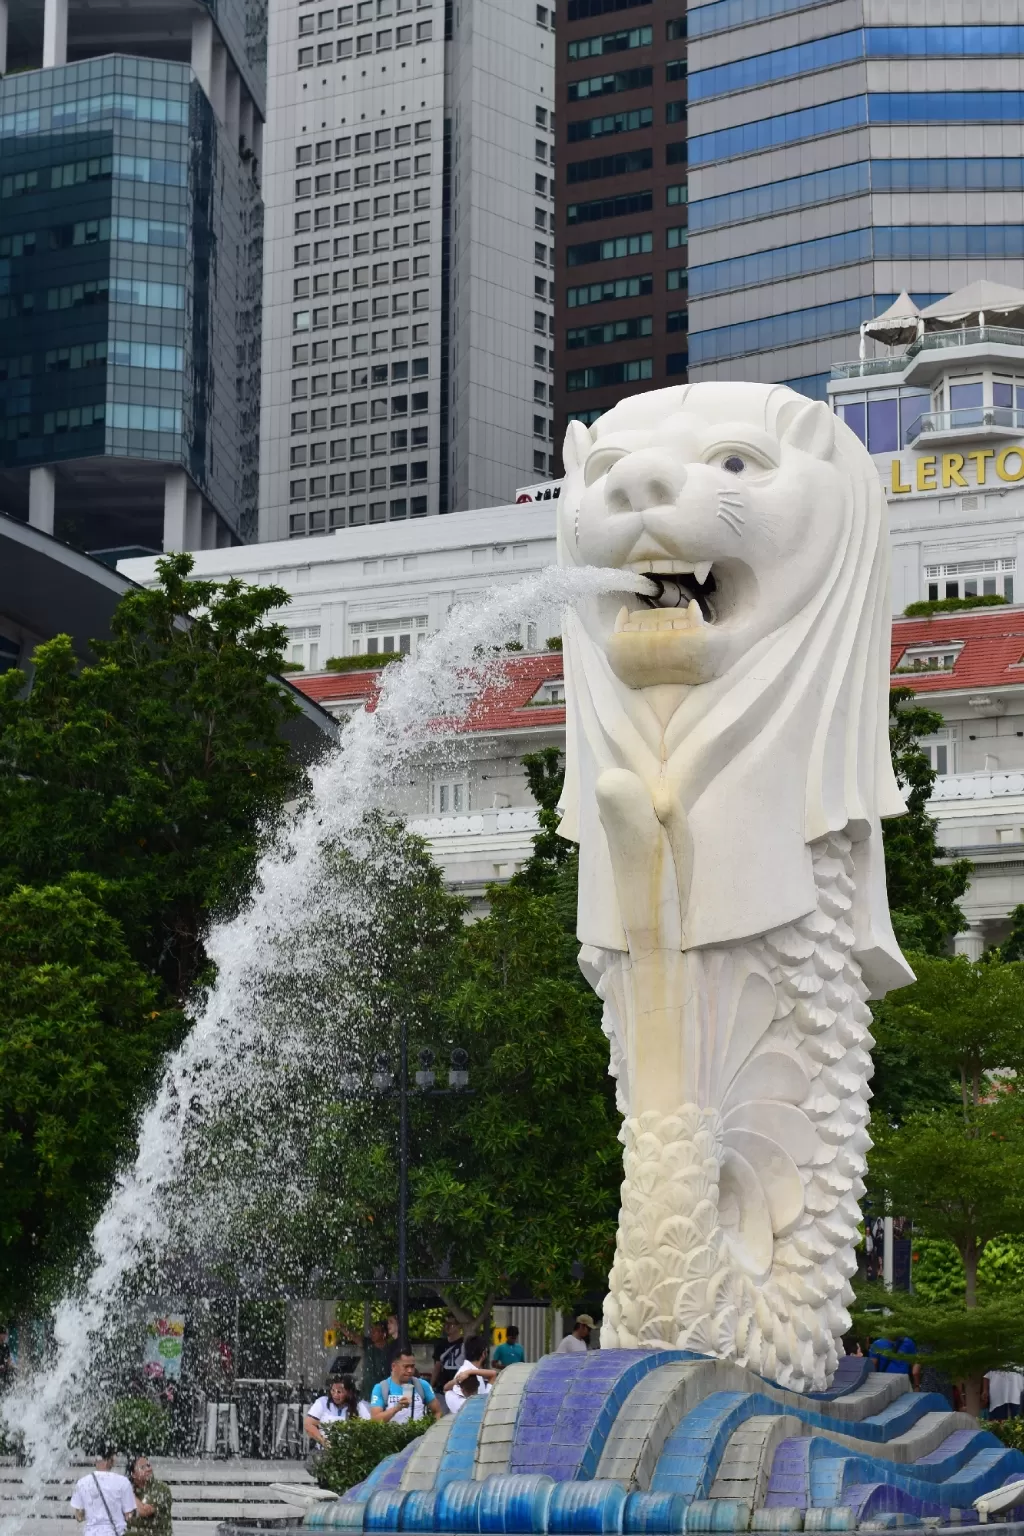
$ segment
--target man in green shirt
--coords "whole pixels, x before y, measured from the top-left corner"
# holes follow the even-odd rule
[[[156,1479],[151,1464],[146,1456],[138,1456],[128,1462],[127,1471],[138,1501],[138,1511],[130,1516],[127,1523],[129,1531],[144,1533],[148,1536],[172,1536],[172,1493],[168,1484]]]
[[[491,1358],[492,1364],[499,1372],[509,1365],[524,1362],[525,1356],[523,1346],[518,1342],[519,1336],[519,1328],[513,1324],[506,1329],[506,1342],[498,1345],[491,1351]]]

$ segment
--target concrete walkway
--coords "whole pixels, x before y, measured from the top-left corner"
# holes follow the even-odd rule
[[[303,1464],[292,1461],[264,1461],[236,1458],[226,1461],[154,1458],[155,1475],[170,1484],[173,1494],[173,1536],[215,1536],[218,1523],[243,1516],[264,1518],[301,1517],[301,1508],[291,1505],[269,1485],[276,1483],[312,1484]],[[23,1472],[14,1466],[12,1458],[0,1458],[0,1519],[21,1516],[17,1536],[24,1530],[25,1536],[71,1536],[80,1528],[72,1517],[68,1503],[75,1481],[89,1469],[90,1463],[72,1467],[62,1481],[50,1485],[41,1515],[30,1519],[23,1494]]]

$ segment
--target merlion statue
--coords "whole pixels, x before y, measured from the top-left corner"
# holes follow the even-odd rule
[[[568,615],[564,636],[569,731],[561,832],[580,847],[580,966],[602,999],[623,1124],[625,1181],[601,1344],[687,1348],[737,1362],[794,1390],[824,1390],[837,1366],[837,1341],[846,1330],[866,1154],[871,1040],[866,999],[913,980],[891,931],[879,820],[903,811],[887,745],[890,615],[886,506],[876,469],[862,444],[827,408],[777,385],[707,382],[627,398],[588,428],[570,423],[558,515],[561,563],[626,568],[650,577],[651,596],[591,598]]]

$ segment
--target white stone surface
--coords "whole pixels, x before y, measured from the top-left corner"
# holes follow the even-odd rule
[[[736,1361],[798,1390],[822,1389],[836,1367],[836,1341],[845,1330],[865,1159],[870,1036],[866,998],[912,979],[893,936],[885,894],[879,817],[903,811],[888,752],[889,567],[884,497],[870,456],[823,404],[811,404],[782,386],[711,383],[658,391],[622,402],[589,430],[574,422],[566,439],[566,480],[558,508],[562,562],[624,567],[660,577],[650,600],[594,599],[566,619],[567,767],[561,831],[580,844],[580,964],[602,998],[625,1125],[623,1204],[601,1340],[607,1345],[688,1347]]]

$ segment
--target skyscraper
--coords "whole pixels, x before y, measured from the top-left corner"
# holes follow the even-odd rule
[[[260,0],[218,0],[217,6],[165,0],[155,7],[46,0],[44,10],[12,4],[0,100],[0,487],[4,509],[87,549],[199,548],[245,540],[256,533],[262,217],[259,182],[265,67],[265,13]]]
[[[518,483],[550,472],[551,288],[553,265],[551,160],[554,60],[553,14],[543,5],[504,6],[494,0],[364,0],[327,7],[315,0],[283,0],[271,17],[260,533],[265,540],[509,502]]]
[[[559,269],[556,306],[556,435],[559,439],[569,418],[592,421],[625,394],[687,380],[687,84],[685,0],[565,0],[559,19],[557,91],[559,105],[558,166]]]
[[[1020,284],[1024,251],[1024,30],[1014,0],[943,0],[942,6],[878,0],[713,0],[690,8],[690,368],[693,379],[741,377],[786,381],[823,399],[831,362],[857,354],[859,326],[906,289],[921,306],[979,277]]]

